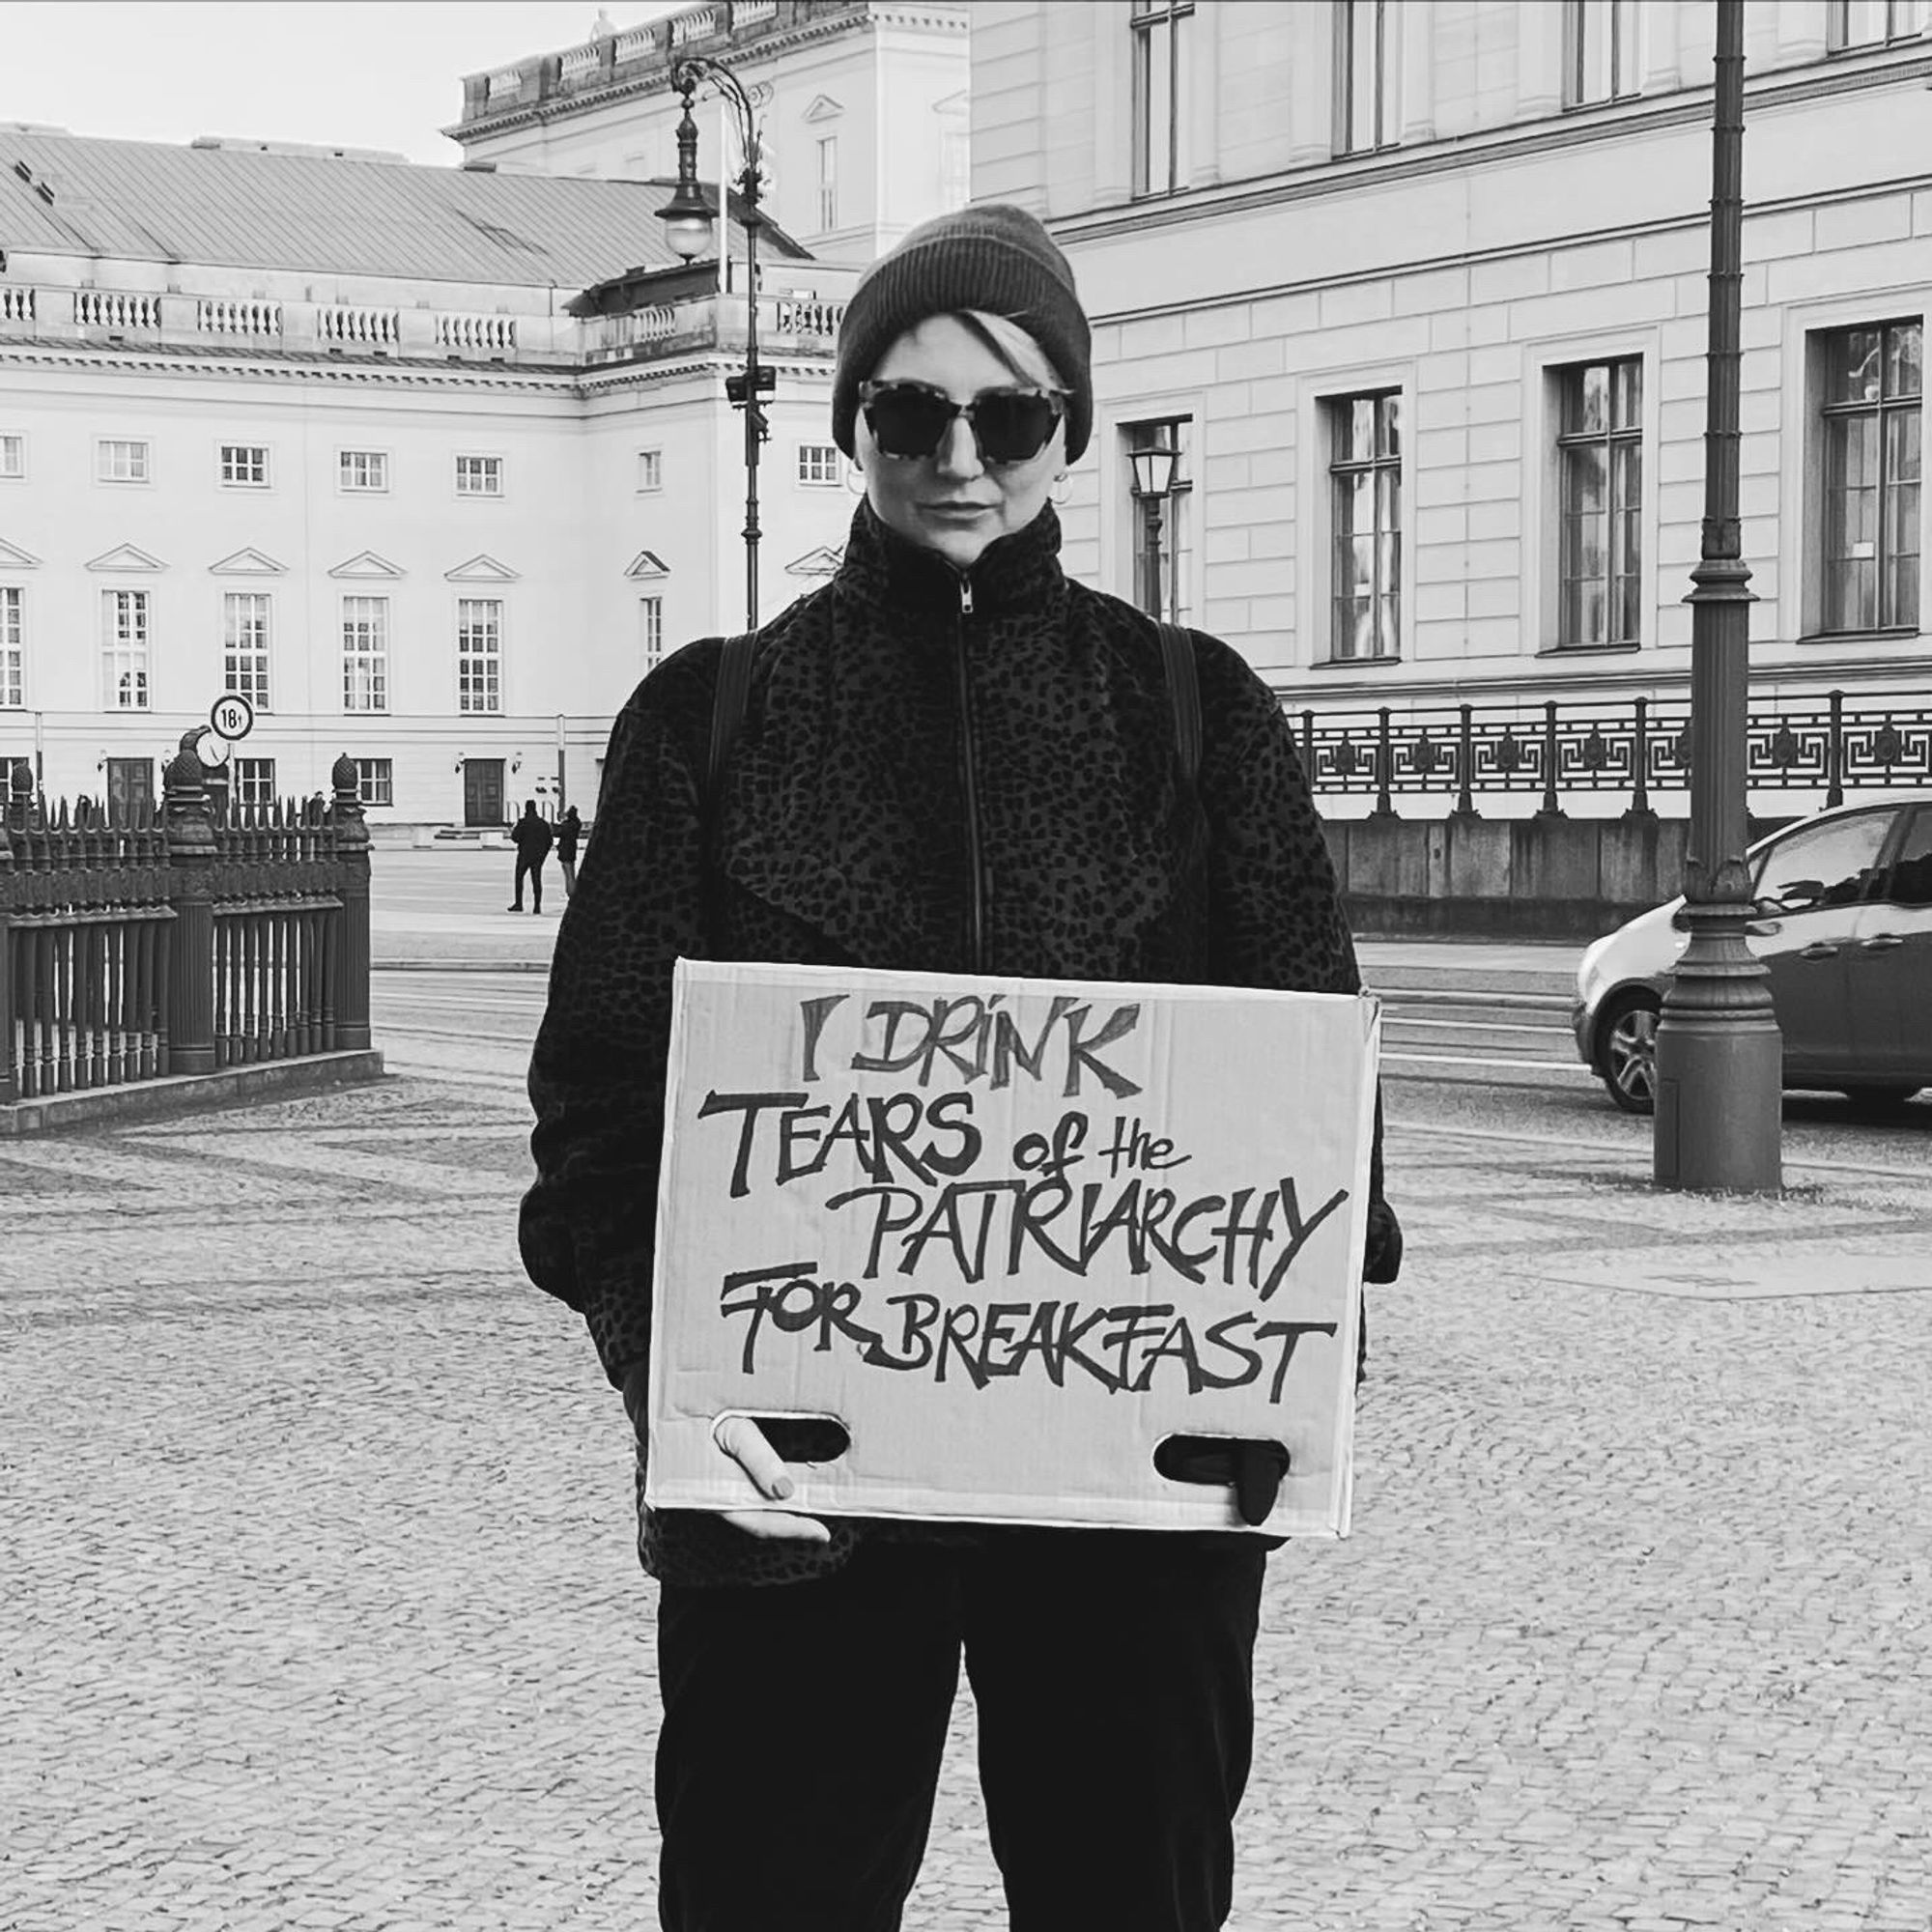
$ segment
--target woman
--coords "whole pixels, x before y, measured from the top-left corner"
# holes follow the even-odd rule
[[[575,893],[580,839],[583,831],[578,807],[570,806],[556,826],[555,847],[562,874],[566,900]]]
[[[1065,578],[1050,494],[1092,430],[1089,331],[1065,257],[1023,211],[984,206],[924,223],[865,274],[841,326],[832,429],[867,482],[840,571],[757,634],[747,707],[716,802],[715,858],[707,867],[703,799],[719,640],[678,651],[643,682],[616,722],[592,852],[560,931],[531,1077],[538,1179],[523,1206],[522,1249],[532,1279],[581,1311],[641,1435],[654,1205],[672,960],[678,953],[818,964],[1354,991],[1357,968],[1321,834],[1278,705],[1233,650],[1194,636],[1205,741],[1197,784],[1180,776],[1156,625],[1134,609]],[[1203,1932],[1225,1921],[1233,1884],[1232,1823],[1249,1766],[1252,1662],[1264,1548],[1252,1537],[818,1521],[776,1512],[641,1514],[641,1557],[660,1581],[662,1924],[682,1927],[889,1932],[917,1875],[962,1652],[975,1689],[989,1826],[1015,1932]],[[742,1419],[720,1437],[771,1501],[790,1493],[781,1461]],[[1393,1219],[1378,1208],[1378,1273],[1391,1271]]]

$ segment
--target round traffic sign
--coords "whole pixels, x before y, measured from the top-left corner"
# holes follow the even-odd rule
[[[235,693],[229,693],[220,697],[211,709],[210,724],[215,733],[228,741],[238,741],[246,737],[252,728],[255,719],[253,706],[246,697]]]
[[[231,741],[219,735],[212,726],[203,728],[196,737],[194,747],[197,756],[204,767],[211,770],[218,769],[228,761],[232,751]]]

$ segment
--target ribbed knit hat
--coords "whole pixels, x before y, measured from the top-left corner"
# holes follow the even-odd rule
[[[1065,458],[1076,461],[1089,441],[1093,411],[1090,325],[1077,298],[1070,264],[1040,223],[1029,213],[1011,205],[990,204],[943,214],[915,227],[863,274],[850,299],[839,330],[832,413],[834,439],[848,458],[852,456],[860,388],[895,338],[930,316],[971,309],[1009,317],[1037,340],[1070,391],[1065,429]]]

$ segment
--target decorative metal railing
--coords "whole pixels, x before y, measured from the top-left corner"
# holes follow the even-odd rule
[[[1305,768],[1317,794],[1372,794],[1378,811],[1392,811],[1400,796],[1451,796],[1459,812],[1474,811],[1482,795],[1538,793],[1542,810],[1557,811],[1566,793],[1625,793],[1634,810],[1655,809],[1655,794],[1689,789],[1691,755],[1689,699],[1551,699],[1526,704],[1496,702],[1338,712],[1284,707],[1294,724]],[[1932,785],[1932,700],[1923,690],[1861,692],[1854,699],[1834,690],[1806,696],[1753,696],[1747,727],[1747,781],[1753,791],[1821,791],[1833,806],[1857,787]]]
[[[32,793],[30,770],[16,764],[0,819],[0,1104],[239,1065],[368,1048],[368,842],[353,759],[335,761],[332,800],[218,811],[209,803],[197,755],[186,741],[167,769],[162,806],[117,819],[88,803],[48,805]]]

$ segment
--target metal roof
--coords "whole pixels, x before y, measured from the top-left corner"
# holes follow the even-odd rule
[[[673,184],[488,172],[343,156],[265,152],[249,146],[182,146],[88,138],[0,128],[0,249],[105,259],[516,286],[586,288],[633,269],[677,268],[658,216]],[[776,256],[810,260],[810,252],[766,221],[759,240]]]

